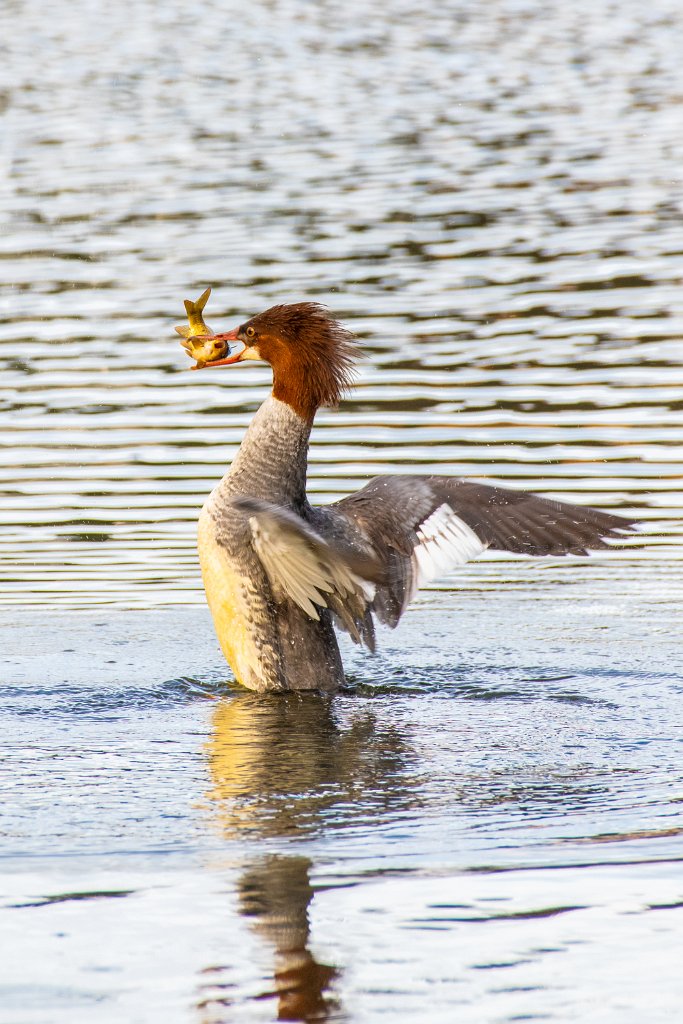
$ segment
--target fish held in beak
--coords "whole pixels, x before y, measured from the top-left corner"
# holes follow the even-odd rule
[[[222,334],[212,336],[212,340],[216,345],[225,344],[228,353],[226,357],[213,359],[202,364],[201,367],[198,363],[193,369],[207,368],[211,368],[231,365],[249,358],[254,358],[249,355],[250,351],[244,342],[239,338],[239,328],[232,331]],[[237,342],[237,347],[232,350],[230,342]]]
[[[175,327],[176,332],[181,336],[182,340],[181,344],[190,357],[196,360],[194,369],[198,369],[214,361],[222,359],[229,353],[229,345],[223,336],[217,336],[205,322],[203,318],[203,312],[211,292],[209,286],[196,301],[185,299],[184,304],[189,326],[182,325]]]

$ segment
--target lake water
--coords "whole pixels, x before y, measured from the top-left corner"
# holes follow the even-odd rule
[[[680,1012],[683,923],[683,67],[679,0],[556,3],[537,0],[311,3],[300,0],[239,4],[7,0],[0,12],[0,667],[2,741],[0,1020],[13,1024],[270,1021],[671,1022]],[[314,501],[334,500],[380,472],[439,472],[493,480],[636,515],[644,528],[625,548],[588,559],[529,561],[491,554],[424,592],[396,632],[383,631],[375,659],[344,645],[350,689],[336,697],[261,697],[233,690],[205,609],[194,544],[197,510],[231,458],[269,383],[264,366],[193,374],[173,332],[184,307],[210,283],[209,325],[227,329],[272,303],[310,298],[327,303],[359,336],[366,356],[354,396],[317,419],[309,487]]]

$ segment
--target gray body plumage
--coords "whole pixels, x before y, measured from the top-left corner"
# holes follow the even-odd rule
[[[254,549],[249,512],[240,507],[240,499],[265,500],[290,511],[305,521],[310,510],[306,496],[306,480],[308,445],[311,427],[286,405],[270,396],[257,411],[229,470],[207,500],[201,515],[210,519],[216,542],[241,581],[244,603],[251,610],[249,623],[260,660],[260,673],[239,680],[257,690],[311,689],[336,690],[343,681],[343,669],[330,614],[325,610],[316,622],[294,603],[276,601],[266,572]]]
[[[300,417],[290,406],[271,396],[260,408],[250,426],[232,466],[206,502],[200,520],[200,554],[208,598],[221,644],[240,682],[255,690],[313,689],[334,690],[345,681],[334,626],[346,629],[354,639],[374,650],[374,617],[393,628],[418,587],[489,548],[534,555],[585,554],[589,548],[606,547],[604,537],[615,537],[631,524],[621,517],[520,492],[447,477],[390,476],[373,479],[361,491],[327,507],[313,509],[306,498],[307,453],[312,420]]]

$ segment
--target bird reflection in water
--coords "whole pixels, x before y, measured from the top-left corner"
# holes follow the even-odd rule
[[[314,695],[287,694],[278,696],[243,694],[216,706],[207,754],[212,786],[209,796],[212,813],[224,835],[230,838],[304,839],[349,824],[377,824],[378,816],[390,815],[413,804],[412,788],[404,777],[409,750],[399,732],[378,722],[365,702],[346,702],[349,720],[344,722],[339,701]],[[277,1000],[277,1020],[308,1022],[345,1019],[334,985],[342,973],[337,967],[318,962],[310,949],[309,907],[316,892],[311,884],[312,863],[307,857],[275,854],[254,859],[246,865],[237,885],[240,910],[252,929],[274,949],[273,988],[257,997]],[[233,1015],[238,1001],[221,981],[221,968],[210,968],[204,975],[199,1006],[202,1024],[220,1024],[236,1018],[220,1015],[229,1006]]]
[[[334,967],[318,962],[308,948],[309,936],[308,908],[314,894],[309,877],[310,861],[304,857],[274,857],[259,860],[244,872],[238,886],[241,912],[249,919],[255,931],[275,948],[274,993],[264,993],[262,999],[274,995],[278,1002],[277,1019],[284,1021],[325,1021],[337,1016],[339,1002],[328,989],[340,972]]]

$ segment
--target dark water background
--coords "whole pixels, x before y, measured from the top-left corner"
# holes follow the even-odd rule
[[[16,1024],[52,1022],[403,1021],[671,1021],[679,1011],[683,902],[683,527],[683,26],[679,1],[378,3],[101,3],[6,0],[0,12],[0,658],[2,743],[0,1019]],[[357,391],[339,410],[320,414],[312,449],[310,489],[316,501],[334,500],[378,472],[443,472],[491,479],[638,515],[645,527],[626,550],[587,560],[533,562],[490,555],[424,593],[397,633],[383,634],[378,659],[345,648],[352,691],[331,701],[233,694],[204,607],[194,547],[196,511],[230,459],[269,382],[265,367],[192,375],[171,328],[208,283],[215,288],[206,316],[213,328],[230,327],[275,301],[323,300],[360,336],[366,354]]]

